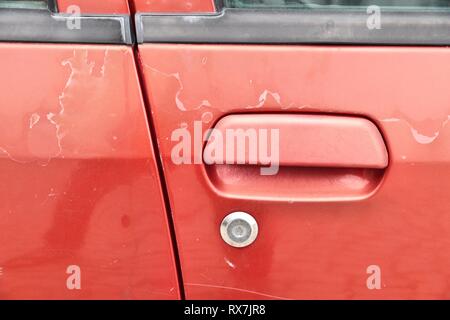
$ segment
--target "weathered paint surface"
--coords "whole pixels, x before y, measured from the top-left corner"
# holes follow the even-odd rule
[[[175,299],[179,297],[178,286],[171,244],[155,161],[133,55],[132,48],[123,46],[9,44],[0,44],[0,121],[0,243],[0,299],[27,298],[50,299]],[[74,265],[80,268],[81,289],[71,288],[67,283]]]
[[[180,254],[186,296],[191,299],[238,298],[338,298],[450,298],[450,204],[447,200],[450,183],[450,52],[449,48],[308,46],[181,45],[147,44],[139,47],[166,175]],[[185,127],[192,132],[194,121],[202,121],[204,132],[226,114],[283,113],[320,113],[355,115],[370,118],[381,129],[389,151],[389,166],[379,188],[370,198],[355,202],[317,202],[289,200],[280,201],[247,196],[242,200],[224,190],[218,194],[214,179],[210,180],[203,165],[184,164],[176,165],[171,161],[171,150],[177,142],[171,140],[171,133],[178,128]],[[233,211],[247,211],[259,222],[259,238],[248,248],[234,249],[223,242],[218,228],[224,216]],[[250,169],[237,171],[230,164],[223,172],[221,183],[228,183],[227,187],[241,185],[243,192],[250,192],[254,186]],[[381,270],[380,289],[369,289],[367,281],[378,266]],[[265,188],[276,193],[281,182],[279,175],[266,178]],[[351,174],[340,182],[351,188],[359,179]],[[281,176],[290,169],[280,167]],[[287,173],[285,181],[295,184]],[[314,189],[314,175],[309,181]]]

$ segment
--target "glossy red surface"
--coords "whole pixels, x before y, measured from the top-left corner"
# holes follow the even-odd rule
[[[388,163],[388,155],[382,136],[374,124],[367,119],[356,117],[302,114],[241,114],[224,116],[215,124],[213,133],[205,144],[203,159],[206,164],[206,171],[215,189],[223,197],[239,199],[279,201],[353,201],[368,198],[378,186]],[[221,150],[216,149],[219,138]],[[257,151],[266,150],[260,157]],[[242,148],[236,146],[247,142]],[[226,136],[233,137],[227,141]]]
[[[130,12],[128,4],[129,0],[109,0],[105,1],[93,0],[57,0],[59,12],[68,12],[69,7],[74,5],[79,7],[82,14],[130,14]]]
[[[220,132],[220,137],[226,137],[227,131],[234,133],[240,130],[250,138],[253,130],[255,139],[258,137],[256,133],[265,131],[270,139],[270,133],[277,131],[277,141],[265,140],[266,149],[271,151],[271,144],[277,142],[278,161],[280,166],[354,168],[386,168],[388,164],[388,154],[382,137],[379,131],[373,123],[366,119],[357,117],[320,115],[272,114],[240,114],[226,116],[220,119],[214,127],[214,132]],[[239,154],[235,152],[226,157],[227,144],[222,147],[223,161],[225,160],[237,163]],[[243,148],[245,164],[249,164],[250,156],[250,146],[248,142]],[[214,147],[214,139],[209,139],[205,148]],[[256,158],[256,163],[262,165],[262,158]],[[209,159],[205,159],[207,164]]]
[[[134,2],[135,8],[137,12],[164,12],[168,13],[173,12],[215,12],[214,0],[129,0]]]
[[[447,200],[450,183],[450,131],[448,126],[450,111],[450,48],[302,46],[178,45],[148,44],[139,47],[153,116],[163,160],[177,237],[186,294],[189,299],[240,298],[322,298],[374,298],[450,298],[449,282],[450,274],[450,204]],[[194,121],[202,121],[203,130],[208,129],[225,114],[248,113],[317,113],[357,115],[372,119],[382,132],[389,150],[390,163],[381,185],[371,197],[357,202],[314,202],[290,200],[278,201],[255,199],[233,199],[214,190],[202,164],[174,164],[170,158],[174,143],[170,136],[175,129],[184,128],[192,132]],[[219,223],[229,212],[242,210],[251,213],[259,223],[259,237],[250,247],[238,249],[226,245],[219,235]],[[373,265],[381,268],[381,289],[370,290],[366,284]],[[270,191],[275,189],[268,179],[265,188]],[[348,187],[353,185],[354,179],[349,178]]]
[[[93,299],[179,299],[178,285],[165,211],[146,117],[131,46],[24,44],[1,43],[0,48],[0,86],[1,90],[0,167],[0,299],[7,299]],[[68,277],[67,268],[72,265],[79,266],[81,271],[81,289],[69,290],[66,284]]]

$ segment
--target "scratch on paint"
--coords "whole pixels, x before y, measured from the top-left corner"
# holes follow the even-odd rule
[[[224,258],[224,259],[228,266],[233,269],[237,269],[236,268],[235,264],[225,257]]]
[[[217,285],[213,285],[197,283],[186,283],[187,286],[205,287],[210,288],[222,289],[227,290],[231,290],[246,293],[254,294],[269,298],[283,300],[291,300],[290,298],[272,295],[255,291],[240,288],[223,286]]]
[[[181,94],[185,88],[181,80],[181,76],[179,72],[168,73],[160,70],[147,64],[142,63],[143,67],[148,69],[155,73],[163,76],[169,78],[175,78],[178,84],[178,89],[175,95],[175,103],[177,107],[180,111],[194,111],[205,107],[209,108],[213,108],[212,104],[208,99],[204,99],[200,101],[198,105],[192,107],[188,107],[181,99]],[[309,108],[310,105],[298,106],[294,103],[286,104],[288,105],[283,106],[281,102],[281,97],[279,93],[271,91],[266,89],[259,96],[257,104],[253,105],[248,105],[244,108],[249,109],[260,108],[264,106],[267,102],[270,96],[274,100],[276,104],[284,110],[294,108],[300,109]],[[221,111],[225,112],[228,110],[219,108]],[[252,84],[252,80],[250,80],[250,84]]]
[[[17,163],[24,164],[29,163],[29,161],[25,161],[17,159],[13,156],[5,149],[1,147],[0,146],[0,151],[4,153],[9,159]]]

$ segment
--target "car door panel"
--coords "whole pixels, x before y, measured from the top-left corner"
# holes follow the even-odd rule
[[[449,172],[448,123],[450,96],[446,88],[450,78],[450,53],[447,48],[429,47],[390,47],[226,45],[165,44],[142,44],[139,49],[154,123],[159,141],[176,232],[186,295],[187,299],[210,299],[235,298],[254,299],[277,298],[297,299],[390,298],[448,298],[447,282],[450,259],[445,249],[449,244],[448,202],[434,199],[445,199]],[[176,129],[184,128],[193,135],[195,122],[200,122],[203,133],[226,115],[271,114],[327,114],[357,116],[372,120],[382,133],[389,151],[389,166],[378,190],[368,198],[361,201],[317,202],[288,199],[281,201],[255,198],[237,199],[224,192],[217,192],[207,174],[207,168],[201,164],[174,164],[171,155],[176,142],[171,136]],[[259,226],[258,239],[250,247],[238,249],[229,246],[220,238],[219,227],[224,216],[233,211],[245,211],[254,216]],[[382,290],[369,290],[366,284],[368,267],[378,265],[383,271]],[[229,184],[250,188],[254,187],[245,175],[235,177],[231,164],[223,174]],[[364,178],[350,174],[339,177],[342,186],[364,184]],[[267,176],[266,190],[276,192],[272,182],[276,177]]]
[[[58,18],[58,13],[42,12],[35,13],[40,17],[49,15],[34,32],[30,29],[22,28],[19,20],[8,25],[13,31],[0,44],[0,97],[2,125],[0,129],[0,175],[2,182],[0,189],[0,298],[5,299],[180,299],[180,293],[167,216],[132,47],[126,45],[124,38],[112,38],[121,44],[95,44],[87,24],[68,38],[71,43],[63,44],[65,31],[69,36],[71,30],[65,29],[64,20],[52,30],[59,35],[45,34],[45,21]],[[103,15],[97,27],[99,43],[112,41],[100,36],[114,33],[116,24],[107,27],[114,30],[102,33],[102,25],[107,17]],[[19,9],[28,11],[29,23],[33,25],[33,10]],[[20,41],[27,41],[22,43],[10,40],[15,34]],[[7,27],[3,19],[0,28]],[[21,16],[24,11],[18,11],[16,17]],[[123,29],[118,34],[124,35]]]
[[[441,0],[375,1],[370,11],[363,0],[344,7],[346,1],[150,0],[84,1],[49,0],[0,2],[0,129],[0,295],[5,299],[448,299],[450,227],[447,194],[450,166],[449,130],[450,110],[450,44],[448,4]],[[229,213],[252,215],[259,229],[255,242],[248,246],[234,246],[222,229]],[[227,129],[244,131],[243,148],[228,158]],[[272,158],[252,160],[251,153],[266,146]],[[218,143],[226,160],[216,163],[217,154],[205,153]],[[381,9],[380,27],[371,25],[370,15]],[[252,132],[256,132],[258,146],[251,145]],[[260,134],[277,132],[264,142]]]

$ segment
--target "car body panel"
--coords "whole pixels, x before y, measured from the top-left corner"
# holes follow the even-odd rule
[[[274,10],[253,7],[228,9],[222,0],[56,0],[60,14],[41,9],[34,26],[49,23],[47,33],[21,24],[35,13],[30,6],[2,12],[13,20],[0,42],[0,180],[0,299],[450,299],[450,205],[447,200],[450,183],[450,50],[448,46],[448,15],[441,10],[391,8],[383,14],[381,30],[369,28],[366,7],[323,10]],[[283,155],[276,175],[262,175],[258,167],[241,164],[206,164],[202,153],[208,145],[210,128],[276,129],[295,119],[320,119],[359,129],[326,133],[314,125],[310,133],[288,126],[289,135],[280,135]],[[219,231],[223,218],[232,212],[248,212],[258,221],[257,240],[247,247],[235,248],[224,242]],[[106,24],[88,24],[98,32],[92,33],[67,14],[84,14],[84,21],[116,19],[114,35]],[[178,165],[173,157],[180,131],[189,141],[190,155]],[[381,282],[375,288],[371,282],[376,271]],[[18,38],[26,30],[27,37]]]
[[[140,57],[164,168],[177,239],[185,290],[187,299],[336,299],[449,298],[450,255],[447,249],[450,244],[450,206],[447,199],[450,171],[450,131],[448,126],[450,111],[450,49],[435,47],[311,46],[148,44],[139,45]],[[287,114],[325,114],[364,117],[374,122],[383,134],[389,153],[389,165],[380,186],[371,196],[360,201],[320,202],[291,199],[280,201],[256,198],[237,199],[226,192],[218,193],[209,179],[204,164],[175,164],[170,156],[177,141],[172,138],[173,131],[184,128],[192,134],[195,122],[200,122],[203,133],[227,114]],[[232,248],[220,238],[219,227],[223,218],[232,211],[245,211],[254,216],[260,226],[256,242],[245,248]],[[367,283],[373,266],[381,268],[382,281],[380,290],[370,290]],[[351,173],[340,181],[344,186],[364,183]],[[268,192],[274,187],[269,176],[266,185]],[[243,175],[240,181],[245,189],[247,180]]]
[[[3,125],[0,129],[0,175],[2,182],[0,189],[0,268],[0,299],[178,299],[180,295],[167,218],[132,48],[128,46],[0,43],[1,120]],[[81,269],[81,291],[67,286],[71,273],[71,265]]]

